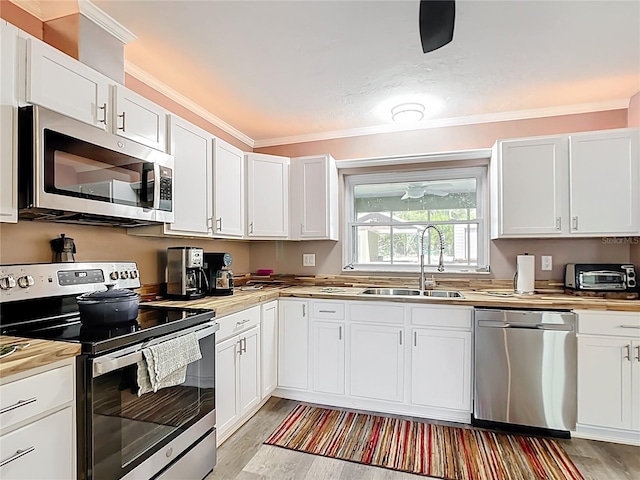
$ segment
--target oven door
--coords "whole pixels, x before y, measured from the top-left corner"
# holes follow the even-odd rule
[[[110,480],[120,479],[136,468],[140,471],[156,473],[169,465],[205,433],[210,433],[215,425],[215,331],[219,328],[218,324],[208,323],[156,339],[153,343],[164,341],[176,336],[195,331],[199,339],[202,359],[187,366],[186,382],[137,397],[137,362],[141,357],[141,346],[133,347],[138,350],[131,352],[129,348],[90,360],[86,370],[88,377],[85,408],[86,466],[84,474],[80,472],[79,478]],[[170,454],[153,455],[171,442]],[[196,438],[185,441],[190,434]],[[183,434],[180,440],[173,441]],[[140,466],[147,460],[147,465]]]

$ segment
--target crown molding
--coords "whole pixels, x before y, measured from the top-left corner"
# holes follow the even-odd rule
[[[80,13],[101,27],[112,35],[126,45],[136,39],[136,35],[103,11],[94,4],[88,0],[78,0],[78,9]]]
[[[260,140],[256,140],[254,148],[258,148],[290,144],[311,142],[343,138],[407,131],[416,131],[436,128],[508,121],[521,120],[613,110],[626,109],[629,103],[629,99],[619,99],[609,101],[554,107],[476,115],[470,116],[428,120],[422,122],[418,125],[404,127],[392,124],[332,131]]]
[[[190,110],[194,113],[252,148],[254,148],[255,141],[229,124],[167,85],[162,82],[152,75],[126,60],[125,61],[125,72],[174,101],[186,108]]]

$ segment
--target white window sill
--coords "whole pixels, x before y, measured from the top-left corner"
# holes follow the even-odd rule
[[[342,274],[367,274],[371,273],[380,274],[389,274],[420,275],[419,269],[394,269],[378,267],[355,267],[351,269],[347,268],[342,268]],[[458,275],[477,275],[481,276],[491,274],[490,268],[483,270],[456,268],[451,267],[449,268],[445,267],[444,272],[439,272],[436,267],[425,267],[425,275],[443,276]]]

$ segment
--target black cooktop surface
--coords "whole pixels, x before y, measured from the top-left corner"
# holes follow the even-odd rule
[[[44,317],[16,320],[9,324],[7,318],[6,305],[2,305],[3,309],[2,316],[3,320],[0,326],[2,334],[16,336],[78,343],[82,344],[82,353],[93,355],[107,352],[115,349],[124,347],[204,323],[212,319],[216,315],[213,310],[175,308],[171,307],[148,306],[140,305],[137,319],[130,323],[114,325],[108,328],[83,325],[78,312],[70,309],[63,313],[51,314]]]

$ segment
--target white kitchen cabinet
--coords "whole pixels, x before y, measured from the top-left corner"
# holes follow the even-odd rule
[[[161,151],[167,151],[166,136],[166,125],[167,111],[163,108],[121,85],[113,85],[111,106],[113,104],[111,123],[113,132],[120,136],[130,139]]]
[[[574,134],[570,135],[570,204],[571,232],[579,234],[608,235],[623,234],[637,234],[640,230],[640,155],[639,146],[640,128]]]
[[[492,211],[491,232],[492,238],[514,238],[621,236],[640,233],[640,159],[639,146],[640,128],[630,128],[594,132],[498,141],[494,147],[491,163],[491,205]]]
[[[402,402],[404,398],[404,346],[405,342],[404,327],[355,323],[350,326],[350,395],[358,397],[363,397],[372,399]]]
[[[335,322],[312,320],[312,362],[313,366],[312,381],[312,391],[341,395],[345,394],[345,327],[344,322]]]
[[[262,305],[261,310],[261,369],[262,391],[262,398],[266,398],[276,389],[278,382],[277,372],[278,368],[278,301],[276,300]]]
[[[238,385],[239,389],[240,415],[243,415],[259,404],[261,399],[260,364],[260,327],[256,326],[239,336],[239,344],[240,352],[238,365],[239,371]]]
[[[212,235],[211,166],[212,136],[207,132],[178,117],[172,115],[170,119],[169,136],[170,149],[169,153],[174,156],[174,197],[173,201],[174,217],[174,224],[165,224],[164,233],[195,236],[208,236]]]
[[[562,224],[568,225],[566,210],[567,203],[568,167],[568,155],[566,137],[559,136],[531,139],[507,140],[497,142],[492,160],[492,232],[494,238],[504,236],[559,236],[563,231]]]
[[[215,137],[213,143],[213,200],[214,236],[219,237],[244,237],[244,185],[245,179],[244,170],[244,153],[239,149]]]
[[[445,331],[420,328],[415,328],[412,335],[411,400],[413,404],[440,408],[471,411],[471,398],[472,336],[471,332],[455,331]]]
[[[270,155],[250,153],[246,155],[247,169],[247,236],[251,238],[279,238],[286,239],[289,231],[289,215],[288,211],[289,191],[289,158]]]
[[[17,171],[17,51],[17,28],[0,19],[0,154],[0,222],[17,223],[17,190],[18,186]]]
[[[318,155],[291,159],[290,169],[291,167],[290,236],[291,240],[338,240],[338,175],[334,159],[329,155]]]
[[[278,350],[278,387],[306,390],[309,388],[309,369],[308,365],[309,351],[309,319],[308,315],[309,305],[307,301],[286,299],[279,301]]]
[[[238,337],[236,336],[216,344],[216,421],[218,433],[228,431],[240,416],[240,405],[237,387],[239,383],[238,360]]]

